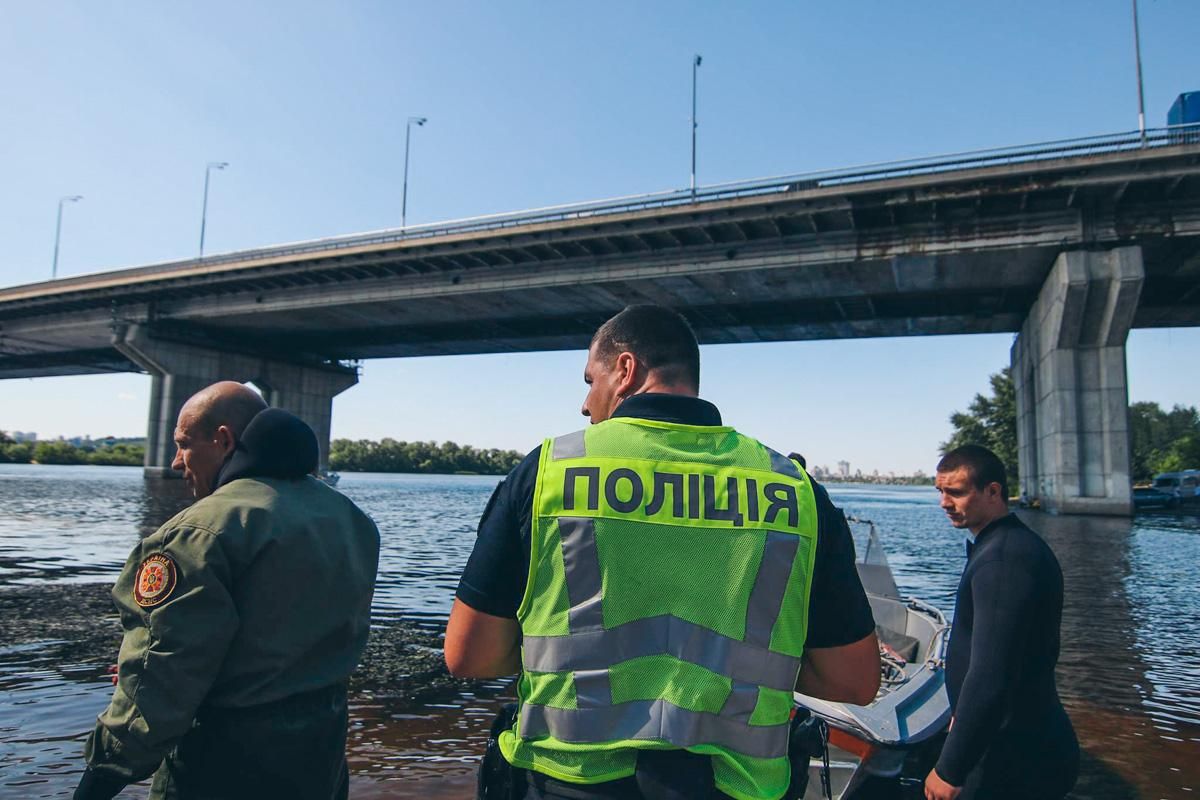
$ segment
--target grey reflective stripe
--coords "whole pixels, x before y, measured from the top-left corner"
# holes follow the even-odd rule
[[[569,628],[572,633],[603,627],[601,574],[595,539],[595,522],[593,518],[561,517],[557,519],[560,535],[566,585],[570,607],[568,613]]]
[[[551,458],[555,460],[583,457],[586,453],[585,442],[585,432],[581,430],[573,433],[557,437],[553,441]]]
[[[759,686],[740,682],[734,682],[732,689],[721,709],[720,713],[722,717],[734,719],[747,724],[757,704],[759,692]]]
[[[767,447],[770,457],[772,471],[792,477],[797,479],[801,479],[800,470],[794,462],[785,456]]]
[[[608,669],[576,671],[573,675],[578,708],[598,708],[612,705],[611,688]]]
[[[748,602],[745,638],[747,642],[765,648],[769,647],[772,631],[780,612],[797,551],[800,537],[775,531],[767,531],[763,555]],[[797,614],[801,609],[794,609]]]
[[[687,710],[662,700],[652,701],[636,701],[601,708],[579,709],[560,709],[526,703],[520,709],[519,733],[522,738],[530,739],[549,735],[560,741],[578,743],[597,743],[596,733],[603,730],[606,740],[662,740],[680,748],[704,744],[718,745],[730,751],[758,758],[779,758],[787,755],[789,723],[771,726],[753,726],[714,714]]]
[[[714,632],[707,628],[670,615],[663,615],[631,621],[609,630],[598,628],[576,632],[573,623],[571,635],[549,637],[525,636],[522,645],[522,660],[526,671],[549,672],[601,670],[633,658],[666,654],[700,666],[739,682],[755,684],[783,691],[792,691],[802,659],[774,652],[756,644],[736,640]]]

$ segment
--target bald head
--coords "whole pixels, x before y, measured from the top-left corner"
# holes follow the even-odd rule
[[[198,500],[214,491],[217,476],[226,459],[232,454],[250,421],[268,405],[258,393],[238,382],[224,381],[209,386],[189,398],[180,411],[174,435],[177,451],[172,467],[180,472]]]
[[[243,384],[232,381],[222,381],[209,386],[192,396],[184,405],[180,413],[180,422],[187,415],[196,432],[205,436],[210,435],[222,426],[227,427],[235,437],[240,438],[251,419],[268,406],[261,395]]]

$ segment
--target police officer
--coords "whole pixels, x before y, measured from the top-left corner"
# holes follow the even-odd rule
[[[221,381],[191,397],[180,412],[174,437],[179,450],[172,466],[181,472],[198,501],[138,543],[112,590],[124,629],[114,696],[85,744],[87,767],[75,793],[76,800],[109,800],[126,785],[154,775],[150,798],[346,798],[349,785],[345,757],[347,681],[365,646],[379,547],[377,526],[349,500],[312,476],[319,456],[313,430],[291,414],[267,407],[259,395],[241,384]]]
[[[582,411],[594,423],[586,430],[544,441],[496,489],[480,523],[478,538],[460,583],[446,632],[445,655],[450,671],[459,676],[492,677],[520,672],[516,719],[497,734],[510,785],[527,798],[659,797],[775,799],[789,791],[790,769],[787,755],[792,689],[836,701],[870,703],[880,681],[873,619],[853,563],[853,546],[844,519],[821,488],[793,461],[724,425],[715,406],[699,398],[699,352],[694,334],[682,316],[659,306],[630,306],[607,322],[593,336],[584,376],[589,389]]]

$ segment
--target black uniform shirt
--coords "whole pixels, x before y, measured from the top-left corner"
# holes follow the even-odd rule
[[[541,447],[530,453],[495,490],[480,521],[477,540],[457,589],[457,598],[475,610],[495,616],[515,619],[526,588],[531,549],[532,503]],[[842,512],[833,505],[823,487],[813,481],[818,513],[818,539],[811,593],[807,647],[840,647],[857,641],[874,631],[874,621],[854,564],[854,545]],[[692,425],[722,425],[718,408],[702,399],[677,395],[645,393],[632,396],[620,405],[613,415]]]

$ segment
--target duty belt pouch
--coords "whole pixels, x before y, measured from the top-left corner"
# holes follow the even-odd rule
[[[522,800],[526,792],[526,776],[524,770],[512,766],[504,757],[500,749],[498,741],[502,732],[511,728],[516,718],[517,706],[514,702],[505,705],[493,720],[488,737],[483,758],[477,776],[477,800]]]
[[[639,750],[635,772],[635,783],[644,800],[706,800],[710,798],[727,796],[716,792],[711,756],[698,754],[683,750]]]
[[[820,727],[820,722],[807,708],[797,706],[791,721],[788,751],[788,755],[791,767],[791,781],[783,800],[798,800],[805,795],[809,779],[809,768],[810,758],[824,756],[824,743]]]

